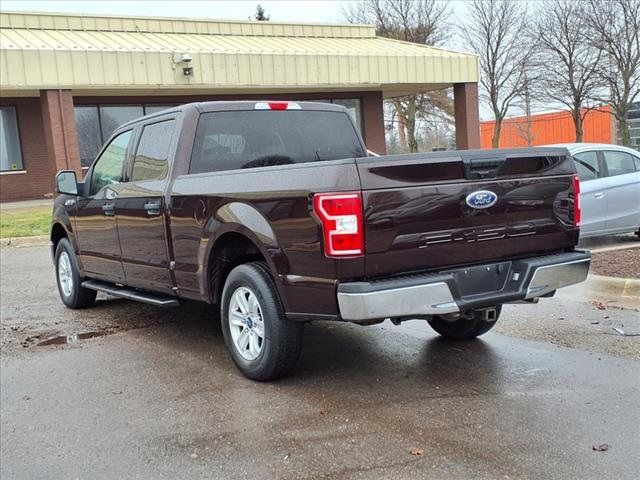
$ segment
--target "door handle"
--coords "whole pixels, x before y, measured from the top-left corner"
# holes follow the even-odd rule
[[[115,213],[115,204],[113,203],[103,204],[102,208],[104,215],[109,216],[113,216]]]
[[[594,196],[596,199],[600,199],[604,197],[605,193],[606,192],[598,192],[594,194]]]
[[[158,200],[158,202],[149,202],[144,205],[145,210],[146,210],[148,215],[156,215],[160,214],[160,210],[161,204]]]

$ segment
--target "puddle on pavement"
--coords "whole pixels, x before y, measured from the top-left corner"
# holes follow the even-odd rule
[[[78,334],[66,335],[59,335],[52,337],[47,338],[44,340],[38,342],[34,345],[39,346],[60,345],[67,344],[76,343],[81,340],[108,335],[111,332],[105,331],[100,332],[96,331],[91,332],[86,332]]]

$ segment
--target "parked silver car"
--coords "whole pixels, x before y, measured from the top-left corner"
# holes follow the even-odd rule
[[[634,232],[640,237],[640,153],[632,149],[616,145],[602,144],[572,143],[572,144],[553,145],[566,147],[574,158],[576,169],[580,180],[582,216],[580,234],[581,238],[610,234]]]

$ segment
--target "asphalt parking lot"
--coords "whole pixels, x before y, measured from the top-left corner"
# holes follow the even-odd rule
[[[213,311],[196,303],[168,311],[102,296],[94,309],[74,312],[64,309],[57,296],[47,247],[1,248],[2,328],[0,383],[0,478],[28,478],[348,478],[516,479],[521,478],[636,478],[640,466],[640,354],[640,328],[640,287],[633,283],[595,278],[536,305],[506,306],[498,330],[470,343],[453,343],[440,340],[423,321],[410,321],[397,328],[388,323],[371,327],[321,323],[307,326],[301,363],[293,376],[272,384],[257,384],[242,377],[227,357]],[[72,343],[64,344],[67,334],[82,337]],[[592,450],[606,443],[606,451]]]

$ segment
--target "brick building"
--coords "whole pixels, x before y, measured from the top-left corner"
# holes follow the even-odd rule
[[[69,168],[81,173],[90,164],[98,150],[119,124],[158,109],[191,101],[247,99],[290,99],[326,101],[345,105],[353,115],[370,150],[385,152],[382,98],[453,87],[458,148],[478,147],[480,143],[477,96],[478,64],[476,56],[376,37],[373,26],[277,23],[22,13],[2,12],[0,18],[0,201],[39,198],[52,194],[55,171]]]

